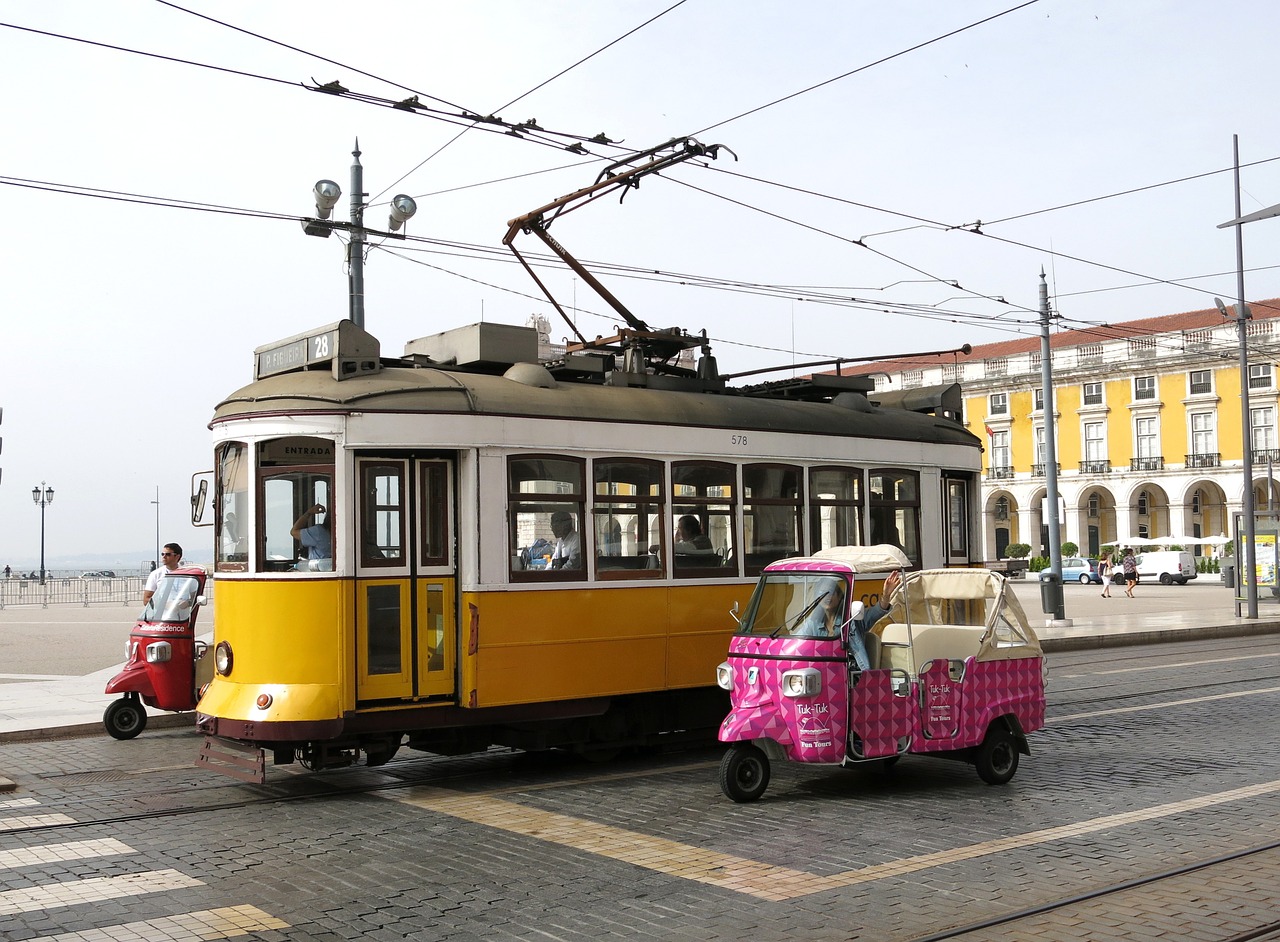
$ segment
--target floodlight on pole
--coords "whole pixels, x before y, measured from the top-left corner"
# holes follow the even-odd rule
[[[409,196],[405,194],[399,194],[392,198],[389,222],[389,228],[393,231],[399,230],[402,224],[414,216],[417,210],[416,202]]]
[[[332,180],[322,179],[315,184],[313,191],[318,219],[329,219],[332,210],[340,198],[342,192],[340,186]]]

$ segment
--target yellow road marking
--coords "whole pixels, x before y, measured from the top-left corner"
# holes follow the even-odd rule
[[[1280,791],[1280,780],[1204,796],[983,842],[825,876],[774,865],[548,811],[485,795],[464,795],[433,787],[414,788],[409,793],[387,797],[416,807],[674,876],[739,892],[764,900],[783,901],[826,891],[914,873],[931,868],[1161,818]]]

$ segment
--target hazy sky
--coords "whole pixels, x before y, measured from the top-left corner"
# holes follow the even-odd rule
[[[652,326],[707,330],[724,373],[832,356],[877,356],[990,342],[1036,332],[1038,271],[1048,271],[1054,308],[1069,328],[1198,309],[1235,295],[1235,238],[1215,225],[1233,217],[1232,134],[1240,134],[1244,212],[1280,202],[1280,126],[1274,118],[1274,38],[1280,34],[1280,6],[1255,0],[964,2],[761,2],[737,0],[302,3],[189,0],[186,10],[154,0],[9,0],[0,6],[2,265],[0,563],[29,569],[39,561],[39,516],[30,488],[46,480],[57,492],[46,518],[49,565],[90,553],[133,563],[154,553],[158,485],[161,539],[182,541],[191,560],[211,559],[211,531],[188,525],[190,475],[212,466],[208,422],[219,399],[251,379],[252,348],[347,316],[343,243],[305,237],[296,218],[312,214],[311,185],[330,177],[345,191],[334,217],[347,219],[351,149],[359,137],[372,228],[384,226],[389,197],[405,191],[420,203],[408,234],[427,241],[374,243],[366,264],[366,326],[394,356],[408,340],[480,320],[517,324],[550,310],[525,272],[500,251],[507,221],[589,183],[622,148],[590,143],[588,157],[499,133],[469,130],[419,114],[304,89],[336,80],[360,96],[391,102],[412,96],[445,112],[487,114],[587,137],[602,133],[636,151],[688,134],[733,149],[708,167],[686,164],[558,220],[551,232],[578,257],[682,278],[603,277],[613,292]],[[1245,227],[1248,295],[1280,296],[1280,218]],[[614,329],[606,306],[563,268],[544,275],[589,337]],[[249,215],[195,211],[64,193],[84,189],[245,210]]]

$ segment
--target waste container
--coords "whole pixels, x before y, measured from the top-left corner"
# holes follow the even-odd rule
[[[1061,575],[1047,570],[1040,573],[1040,582],[1042,605],[1042,611],[1059,619],[1064,618],[1063,588]]]
[[[1223,585],[1229,588],[1235,589],[1235,564],[1233,560],[1223,560],[1220,564],[1221,577]]]

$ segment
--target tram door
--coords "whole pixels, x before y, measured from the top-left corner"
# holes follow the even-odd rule
[[[453,465],[449,460],[414,458],[358,458],[357,463],[357,505],[356,656],[357,700],[361,702],[454,697],[456,575],[453,553]]]

